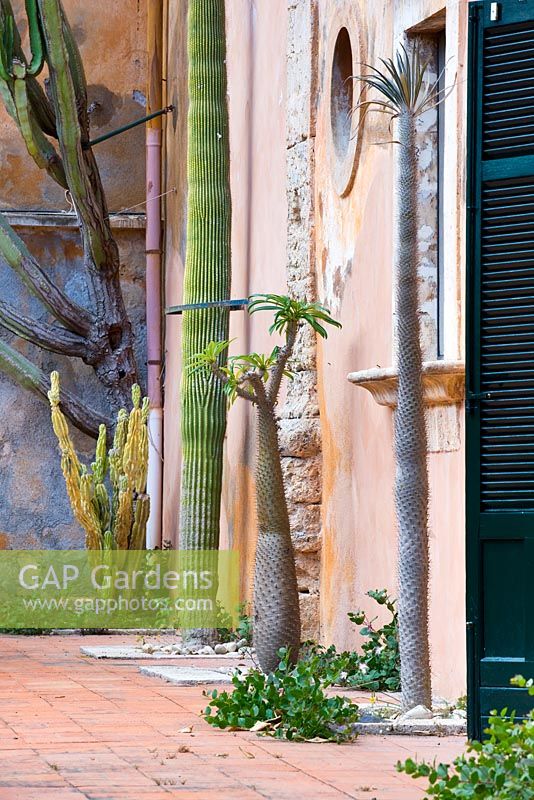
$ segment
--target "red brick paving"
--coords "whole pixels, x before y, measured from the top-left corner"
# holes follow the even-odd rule
[[[99,661],[80,656],[80,644],[118,644],[117,637],[62,636],[42,637],[0,636],[0,800],[171,800],[203,800],[217,795],[217,800],[292,800],[303,797],[313,800],[417,800],[424,792],[409,777],[395,773],[394,764],[412,754],[449,761],[464,747],[462,738],[360,737],[357,742],[345,745],[281,742],[249,733],[218,731],[207,725],[198,715],[205,703],[200,688],[173,686],[139,674],[135,662]]]

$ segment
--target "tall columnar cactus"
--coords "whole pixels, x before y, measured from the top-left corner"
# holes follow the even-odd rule
[[[438,81],[426,80],[427,64],[423,63],[416,47],[411,55],[402,47],[394,60],[384,60],[385,72],[370,67],[370,74],[361,78],[362,82],[379,93],[381,99],[364,101],[365,108],[373,107],[397,120],[398,138],[398,152],[396,284],[398,400],[394,423],[396,466],[395,496],[398,525],[398,606],[402,701],[405,711],[420,704],[431,708],[431,676],[428,631],[429,559],[428,528],[428,488],[427,445],[424,408],[418,291],[418,231],[416,119],[443,99]]]
[[[0,97],[20,132],[29,153],[39,168],[44,169],[61,188],[68,191],[76,211],[83,245],[86,278],[93,307],[83,308],[53,282],[5,219],[0,214],[0,256],[51,315],[53,322],[30,318],[20,313],[18,308],[0,299],[0,327],[45,350],[81,359],[93,367],[112,406],[124,404],[137,377],[133,346],[133,333],[125,310],[119,277],[119,253],[111,231],[107,206],[98,168],[91,148],[86,81],[80,54],[60,0],[26,0],[31,57],[26,58],[10,0],[0,0]],[[0,369],[21,385],[46,400],[48,377],[15,348],[0,338]],[[64,412],[77,427],[96,437],[95,414],[70,393],[62,392],[61,404]],[[49,73],[46,91],[38,77],[45,64]]]
[[[226,87],[225,0],[190,0],[188,18],[189,97],[187,174],[188,182],[187,240],[183,301],[187,304],[227,300],[230,295],[231,273],[231,204],[229,170],[229,131]],[[184,371],[182,378],[181,408],[182,465],[180,527],[180,545],[182,549],[209,550],[218,548],[224,435],[226,427],[226,404],[222,385],[210,381],[205,374]],[[184,365],[195,354],[202,351],[210,341],[226,339],[228,335],[228,310],[221,308],[186,311],[183,316],[182,351]]]
[[[287,504],[284,488],[275,411],[282,379],[291,374],[286,367],[292,354],[299,325],[308,324],[322,337],[327,337],[326,324],[341,327],[322,306],[298,301],[279,295],[261,295],[251,298],[248,311],[271,310],[276,313],[271,330],[285,335],[285,346],[275,348],[269,356],[254,354],[230,358],[227,368],[219,365],[220,355],[228,349],[228,341],[212,343],[188,363],[192,374],[213,374],[232,402],[238,396],[252,403],[257,413],[256,497],[258,529],[254,581],[254,615],[253,620],[254,642],[260,666],[266,672],[272,672],[279,662],[278,651],[281,647],[288,647],[293,662],[298,656],[300,641],[300,620],[298,588]]]
[[[140,550],[145,548],[146,528],[150,507],[150,500],[146,492],[148,457],[148,441],[147,422],[149,407],[147,397],[141,403],[141,393],[138,384],[132,388],[132,407],[129,416],[125,409],[119,410],[112,448],[107,450],[107,432],[105,424],[100,425],[94,461],[90,469],[79,460],[70,436],[66,419],[60,408],[60,384],[58,372],[52,372],[51,377],[51,387],[48,393],[51,409],[52,424],[61,450],[61,465],[69,498],[74,516],[86,533],[86,549],[121,549]]]

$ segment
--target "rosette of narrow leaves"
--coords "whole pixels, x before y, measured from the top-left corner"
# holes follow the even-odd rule
[[[418,117],[437,105],[446,96],[446,92],[440,88],[441,74],[435,79],[428,79],[430,60],[422,61],[419,48],[416,44],[410,53],[401,45],[394,59],[378,59],[383,66],[383,71],[369,64],[363,64],[370,73],[356,77],[363,84],[373,89],[382,97],[360,101],[355,109],[375,110],[387,114],[395,119],[408,110],[413,117]]]
[[[319,303],[310,303],[294,299],[287,296],[272,294],[256,294],[251,297],[248,306],[248,310],[250,314],[260,311],[274,311],[274,320],[269,329],[270,333],[276,332],[284,335],[292,326],[307,322],[322,338],[327,338],[327,330],[321,322],[341,329],[341,324],[332,318],[328,310]]]
[[[254,391],[252,383],[247,380],[247,374],[249,379],[259,377],[264,383],[268,382],[270,371],[276,366],[280,352],[280,347],[276,346],[269,355],[254,353],[246,355],[227,356],[226,365],[219,367],[219,358],[221,354],[226,352],[231,343],[231,339],[223,342],[210,343],[204,352],[193,357],[188,364],[191,371],[204,370],[215,370],[225,377],[223,388],[228,397],[229,405],[232,405],[238,396],[238,390],[246,392],[252,401]],[[289,379],[293,379],[293,373],[288,369],[283,369],[283,375]]]

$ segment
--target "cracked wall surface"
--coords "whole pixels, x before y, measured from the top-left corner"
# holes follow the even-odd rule
[[[300,597],[303,639],[318,639],[320,629],[319,606],[321,546],[322,452],[317,386],[317,358],[315,333],[309,328],[303,328],[299,334],[292,361],[295,378],[289,382],[286,401],[280,413],[279,429],[283,471],[287,494]],[[315,0],[289,0],[288,5],[287,66],[287,201],[288,210],[287,231],[287,277],[288,293],[297,299],[312,301],[317,299],[315,267],[314,197],[315,105],[315,74],[317,59],[317,9]]]
[[[0,549],[59,549],[83,547],[84,534],[72,516],[64,485],[57,443],[51,427],[49,407],[0,373]],[[144,0],[95,0],[89,3],[65,0],[63,3],[82,53],[88,84],[91,130],[95,137],[144,115],[146,49],[145,22],[146,4]],[[62,223],[61,213],[71,210],[64,192],[43,170],[39,170],[26,150],[21,135],[0,102],[0,167],[2,178],[0,209],[10,209],[10,219],[25,222],[16,229],[46,272],[75,300],[88,302],[78,230]],[[144,127],[140,126],[95,147],[95,156],[100,167],[111,213],[133,206],[136,212],[144,211]],[[144,231],[140,228],[116,230],[121,259],[121,272],[125,301],[138,342],[138,364],[143,375],[145,362],[144,291]],[[59,369],[63,386],[77,393],[98,412],[107,411],[104,392],[90,369],[77,359],[68,359],[41,351],[19,339],[15,347],[46,372]],[[0,259],[1,298],[34,318],[50,322],[50,316]],[[83,434],[73,433],[82,458],[89,461],[94,452],[94,443]],[[12,4],[18,19],[24,19],[24,2],[17,0]],[[11,343],[16,339],[4,330],[0,336]],[[34,212],[50,212],[43,225],[43,216]]]

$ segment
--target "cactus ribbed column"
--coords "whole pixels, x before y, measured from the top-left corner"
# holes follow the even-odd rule
[[[187,244],[183,302],[187,304],[229,299],[231,278],[231,205],[229,167],[229,130],[226,91],[226,56],[224,0],[190,0],[188,19],[189,96],[187,177],[188,189]],[[188,372],[187,365],[192,356],[202,351],[210,341],[225,340],[228,335],[229,313],[222,309],[185,311],[183,318],[182,354],[184,367],[181,398],[182,472],[180,522],[180,548],[191,550],[218,549],[224,437],[226,425],[226,399],[222,385],[200,372]]]

